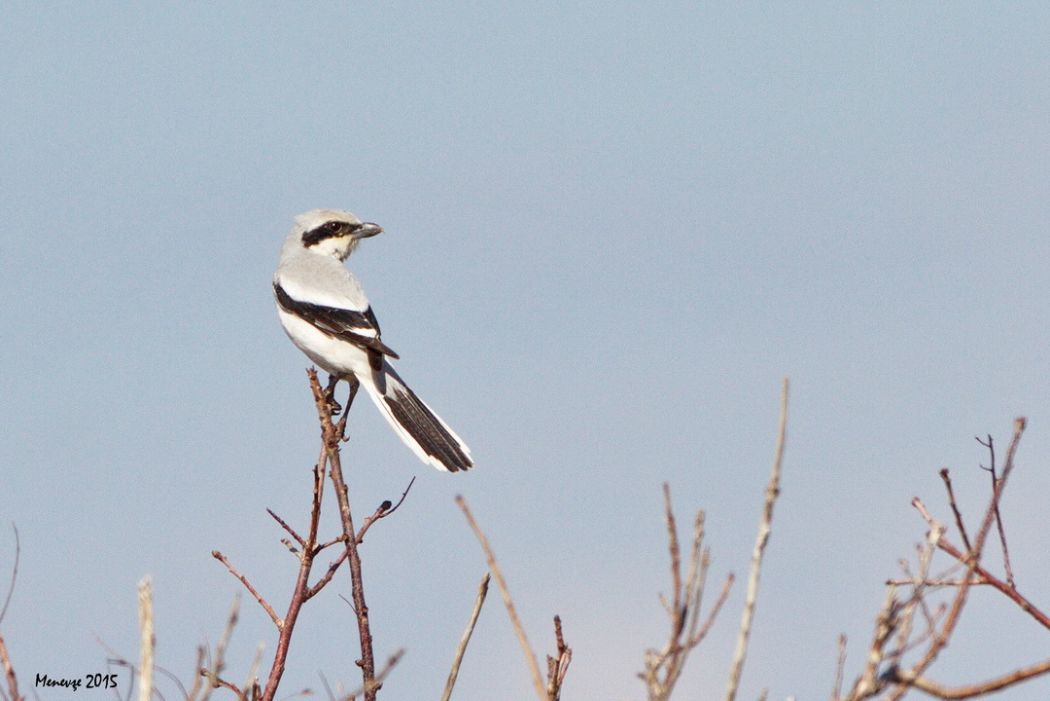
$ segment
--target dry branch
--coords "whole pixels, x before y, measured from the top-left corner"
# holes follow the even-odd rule
[[[453,688],[458,677],[460,666],[474,629],[487,594],[490,578],[490,573],[486,572],[480,582],[473,609],[466,628],[457,647],[452,666],[440,701],[449,701]]]
[[[733,701],[737,692],[747,651],[748,643],[757,597],[759,580],[763,556],[771,531],[771,524],[775,502],[779,494],[780,474],[786,438],[789,382],[786,378],[783,382],[780,403],[780,412],[778,432],[772,469],[766,491],[766,498],[751,561],[747,590],[734,656],[731,666],[725,694],[725,701]]]
[[[554,622],[556,645],[556,656],[547,656],[548,669],[547,686],[547,696],[550,701],[560,701],[560,696],[565,676],[572,658],[572,650],[565,644],[560,616],[555,615]]]
[[[731,573],[727,576],[719,595],[704,622],[700,624],[700,612],[711,556],[703,547],[705,515],[703,511],[698,512],[694,520],[693,536],[689,552],[689,565],[684,578],[682,572],[682,559],[669,485],[665,483],[663,487],[665,507],[664,514],[667,529],[671,584],[671,601],[661,598],[669,618],[670,630],[668,640],[660,650],[647,650],[644,659],[645,670],[638,675],[645,683],[650,701],[664,701],[669,698],[681,673],[690,652],[702,642],[727,598],[734,579]]]
[[[548,701],[549,697],[541,675],[539,666],[535,653],[529,643],[525,632],[517,613],[507,585],[492,549],[485,535],[476,522],[465,500],[461,495],[456,495],[456,502],[461,509],[480,544],[485,554],[490,571],[494,575],[507,611],[523,652],[525,656],[537,695],[540,701]]]
[[[848,701],[857,701],[883,694],[880,698],[895,701],[914,689],[946,700],[971,698],[1012,686],[1050,671],[1050,660],[1024,667],[984,682],[954,687],[944,686],[930,679],[926,674],[952,638],[966,604],[969,590],[974,586],[987,586],[1002,593],[1044,627],[1050,628],[1050,618],[1017,590],[1008,567],[1005,581],[982,566],[981,561],[992,526],[996,525],[1004,555],[1004,567],[1008,551],[1000,510],[1003,491],[1014,468],[1016,455],[1025,427],[1025,419],[1015,420],[1012,439],[1007,450],[1001,474],[997,474],[992,438],[979,442],[991,452],[991,466],[985,469],[992,473],[991,496],[978,529],[970,539],[962,512],[957,503],[948,469],[941,469],[940,475],[945,485],[949,507],[965,547],[957,549],[945,534],[945,526],[932,515],[920,499],[914,498],[912,503],[929,526],[926,542],[919,552],[919,569],[914,575],[903,565],[905,579],[889,581],[886,604],[879,615],[866,666],[847,697]],[[931,562],[936,550],[949,555],[955,562],[943,575],[930,576]],[[929,591],[951,587],[954,593],[933,612],[928,601]],[[903,664],[904,653],[920,647],[925,648],[909,666]],[[900,602],[895,595],[897,584],[911,587],[910,596]],[[912,621],[920,611],[925,625],[916,629]],[[889,641],[894,630],[896,634],[895,648],[889,650]]]

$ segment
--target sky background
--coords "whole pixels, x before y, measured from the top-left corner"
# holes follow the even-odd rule
[[[346,208],[386,228],[349,260],[367,290],[403,376],[473,447],[477,470],[448,476],[418,463],[365,400],[352,409],[352,439],[344,453],[358,519],[418,478],[401,511],[372,529],[362,549],[377,657],[408,649],[381,695],[390,700],[438,698],[486,563],[453,498],[462,492],[494,545],[534,647],[552,651],[551,616],[560,613],[573,654],[565,699],[643,700],[642,653],[667,638],[658,593],[669,591],[660,483],[670,482],[682,524],[706,508],[713,585],[732,570],[743,583],[772,456],[781,378],[792,378],[789,444],[741,698],[827,698],[833,682],[838,634],[849,635],[848,677],[860,672],[884,585],[926,531],[909,502],[919,494],[939,518],[950,518],[937,470],[948,465],[974,530],[987,498],[986,452],[973,438],[991,433],[1005,448],[1015,415],[1030,421],[1003,507],[1019,589],[1045,607],[1050,601],[1046,499],[1050,448],[1050,9],[1043,3],[319,3],[7,3],[0,22],[1,296],[0,579],[7,579],[14,548],[9,522],[18,524],[23,552],[16,591],[2,629],[25,691],[38,673],[64,678],[105,671],[106,645],[128,658],[137,657],[136,582],[153,576],[158,662],[190,684],[196,645],[216,642],[238,583],[209,554],[218,548],[283,612],[296,570],[266,507],[301,527],[307,517],[318,432],[301,356],[279,329],[269,281],[294,214],[316,207]],[[956,638],[930,676],[949,684],[972,683],[1048,657],[1048,633],[989,591],[976,591]],[[348,580],[343,574],[301,616],[281,694],[359,679]],[[533,689],[504,610],[492,592],[462,667],[456,699],[528,699]],[[721,695],[745,587],[736,587],[716,628],[685,669],[678,698]],[[258,642],[272,655],[277,636],[267,616],[247,597],[229,652],[229,678],[243,681]],[[1045,698],[1048,679],[998,697]],[[339,520],[329,508],[321,532],[335,536]],[[45,701],[73,694],[39,690]]]

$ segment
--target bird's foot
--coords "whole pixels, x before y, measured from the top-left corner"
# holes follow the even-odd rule
[[[332,416],[337,416],[341,413],[343,408],[335,398],[335,389],[339,380],[338,376],[330,375],[328,384],[325,393],[325,400],[328,408]]]

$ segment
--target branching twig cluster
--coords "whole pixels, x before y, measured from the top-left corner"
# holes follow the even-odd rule
[[[694,520],[693,535],[688,560],[688,568],[683,578],[681,553],[669,485],[664,482],[665,519],[668,535],[671,581],[671,599],[661,596],[661,601],[670,621],[669,639],[660,650],[648,649],[644,657],[645,670],[637,675],[646,683],[649,701],[666,701],[670,696],[681,673],[690,652],[701,643],[713,624],[730,591],[735,576],[731,573],[727,575],[715,602],[701,623],[701,606],[711,559],[709,549],[703,547],[705,513],[699,510]]]
[[[282,678],[294,628],[303,605],[319,593],[331,580],[343,563],[347,561],[350,574],[352,604],[358,625],[360,656],[356,663],[361,668],[362,680],[361,689],[347,698],[361,694],[366,701],[373,701],[386,676],[403,654],[403,650],[392,655],[383,669],[376,673],[368,609],[365,598],[360,556],[358,549],[369,529],[378,521],[396,511],[407,496],[411,481],[396,504],[385,501],[355,530],[341,463],[340,446],[345,439],[347,417],[357,389],[357,383],[353,381],[345,414],[336,422],[331,414],[335,408],[330,393],[321,387],[315,370],[309,369],[308,375],[320,422],[322,445],[319,459],[313,470],[312,502],[306,535],[302,535],[270,509],[268,513],[290,537],[281,540],[299,561],[298,574],[287,609],[282,617],[244,574],[240,573],[220,551],[213,551],[213,557],[223,563],[265,611],[276,627],[279,635],[274,659],[264,688],[253,678],[242,688],[218,676],[221,666],[208,672],[201,670],[210,680],[209,686],[222,686],[235,692],[240,699],[272,701]],[[318,533],[326,476],[330,478],[338,502],[342,532],[340,536],[321,543]],[[322,551],[338,543],[344,546],[316,581],[310,582],[315,559]]]
[[[929,527],[926,540],[919,550],[917,571],[913,572],[904,564],[904,578],[888,581],[886,600],[878,616],[864,669],[844,695],[838,682],[832,698],[836,701],[855,701],[876,697],[894,701],[914,689],[942,699],[968,699],[1015,685],[1050,671],[1050,659],[1034,663],[981,682],[952,687],[934,681],[926,675],[955,632],[973,585],[988,586],[1003,594],[1044,628],[1050,629],[1050,618],[1017,590],[1011,565],[1000,510],[1002,495],[1015,465],[1015,457],[1025,426],[1025,419],[1015,420],[1013,435],[1006,453],[1001,474],[997,473],[993,439],[978,440],[991,453],[990,471],[992,478],[992,493],[979,527],[972,539],[957,502],[948,469],[941,470],[950,510],[963,547],[959,548],[947,537],[947,527],[932,515],[920,499],[915,498],[912,503]],[[1004,579],[989,571],[982,562],[992,523],[996,524],[1004,561]],[[932,563],[937,551],[950,556],[952,563],[943,574],[931,575]],[[947,589],[954,592],[938,605],[934,604],[935,595]],[[837,676],[841,680],[845,654],[840,654]]]

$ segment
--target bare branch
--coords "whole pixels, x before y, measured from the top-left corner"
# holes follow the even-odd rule
[[[746,597],[739,630],[736,647],[725,694],[725,701],[734,701],[744,665],[757,597],[759,580],[764,551],[770,537],[774,505],[779,494],[781,469],[786,437],[789,383],[786,377],[782,386],[779,425],[773,465],[766,491],[766,499],[752,556]]]
[[[377,691],[382,685],[382,679],[376,677],[368,608],[365,599],[357,533],[353,524],[347,486],[343,477],[339,447],[345,436],[346,420],[359,385],[355,378],[347,378],[350,389],[350,397],[343,417],[337,426],[332,423],[332,407],[318,381],[316,371],[311,368],[308,373],[322,431],[322,441],[330,470],[329,475],[336,493],[338,504],[351,580],[351,590],[358,627],[361,658],[358,662],[362,672],[364,701],[374,701]],[[268,697],[263,701],[272,701]]]
[[[1005,533],[1002,521],[998,503],[996,502],[994,510],[996,524],[1004,559],[1004,568],[1006,575],[1006,580],[1011,587],[1014,586],[1014,580]],[[997,485],[998,479],[996,468],[996,460],[993,439],[990,433],[987,437],[987,442],[983,441],[979,438],[976,439],[978,443],[988,448],[990,456],[990,464],[988,468],[982,468],[988,470],[992,481],[993,493]],[[968,544],[966,549],[970,550]]]
[[[847,636],[841,633],[838,640],[838,650],[837,661],[835,671],[835,679],[832,694],[832,701],[840,701],[841,696],[847,650]]]
[[[374,697],[375,692],[380,688],[385,680],[396,665],[404,655],[405,651],[402,647],[391,655],[379,672],[368,684],[359,687],[350,693],[343,696],[343,701],[353,701],[357,695],[363,694],[365,698],[369,698],[369,693]]]
[[[221,552],[217,550],[212,550],[212,556],[226,566],[232,575],[239,579],[249,592],[263,608],[277,627],[279,629],[283,627],[284,623],[272,607],[253,586],[248,579],[235,568]]]
[[[226,625],[217,645],[210,670],[201,669],[201,673],[208,679],[208,683],[205,687],[201,701],[207,701],[213,689],[221,685],[219,675],[223,671],[225,662],[224,658],[226,649],[239,616],[240,595],[236,594],[232,603]]]
[[[301,536],[286,522],[271,509],[267,507],[266,512],[285,530],[302,546],[305,542]]]
[[[367,517],[357,535],[357,540],[358,544],[363,542],[365,534],[373,523],[394,513],[402,504],[406,498],[415,481],[416,477],[413,476],[408,485],[397,502],[391,506],[390,501],[384,501],[371,516]]]
[[[851,700],[865,699],[875,695],[880,691],[881,685],[877,677],[878,669],[882,662],[886,643],[892,636],[897,624],[897,619],[898,604],[895,597],[896,587],[888,586],[885,601],[876,619],[876,625],[866,662],[865,667],[861,675],[856,681],[847,698]]]
[[[694,520],[693,538],[689,552],[689,564],[687,573],[683,581],[681,555],[669,485],[663,486],[665,501],[665,522],[668,528],[668,551],[671,564],[672,602],[660,597],[669,618],[670,630],[668,640],[659,651],[652,649],[646,651],[644,659],[644,671],[638,675],[645,682],[650,701],[666,701],[670,696],[681,673],[689,654],[703,640],[725,602],[733,582],[733,574],[728,576],[713,607],[701,625],[700,618],[701,605],[711,556],[703,547],[705,512],[699,511]]]
[[[547,696],[551,701],[559,701],[563,683],[572,657],[572,650],[565,643],[562,630],[561,619],[557,614],[554,618],[554,623],[557,651],[556,656],[547,656],[548,669]]]
[[[440,701],[449,701],[453,688],[458,677],[460,666],[487,594],[490,577],[490,573],[486,572],[480,582],[473,609],[466,628],[457,647],[452,666]]]
[[[959,687],[947,687],[921,677],[914,677],[897,669],[893,674],[893,681],[918,689],[926,693],[941,699],[966,699],[975,697],[1000,690],[1043,674],[1050,672],[1050,659],[1019,669],[1010,673],[985,682]]]
[[[495,577],[503,600],[513,627],[516,633],[529,668],[537,695],[541,701],[548,701],[546,688],[543,682],[536,656],[528,641],[523,627],[519,619],[503,575],[496,560],[494,553],[486,537],[475,520],[465,500],[461,495],[456,495],[456,502],[461,509],[480,544],[485,554],[490,570]]]
[[[939,473],[945,485],[948,495],[950,507],[954,515],[959,532],[965,546],[968,551],[972,549],[962,518],[961,514],[957,506],[948,468],[942,468]]]
[[[1002,475],[994,484],[992,496],[980,528],[973,541],[973,546],[970,550],[964,563],[969,571],[962,584],[957,590],[939,631],[933,636],[925,653],[909,670],[901,672],[905,677],[915,679],[920,678],[934,661],[947,644],[959,620],[966,602],[973,576],[979,566],[985,543],[1004,489],[1015,464],[1014,458],[1026,425],[1025,418],[1017,418],[1014,423],[1014,435],[1008,448]],[[901,684],[889,696],[890,701],[896,701],[904,695],[909,687]],[[944,539],[943,534],[937,538],[938,544]],[[930,519],[927,512],[923,518]]]

